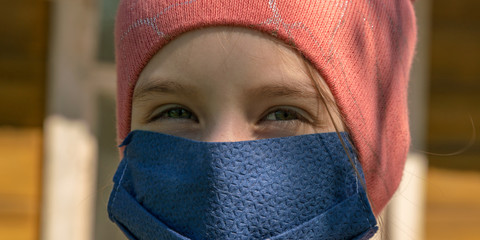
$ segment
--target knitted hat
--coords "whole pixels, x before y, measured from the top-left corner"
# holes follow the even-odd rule
[[[366,177],[367,190],[376,215],[382,210],[397,188],[401,179],[410,141],[407,106],[407,85],[416,39],[416,28],[412,2],[407,0],[236,0],[122,0],[119,5],[115,32],[118,81],[117,98],[117,128],[119,142],[130,132],[132,99],[134,87],[141,71],[152,57],[167,43],[181,34],[196,29],[211,26],[234,26],[250,28],[273,35],[287,43],[292,43],[313,65],[328,84],[349,129]]]

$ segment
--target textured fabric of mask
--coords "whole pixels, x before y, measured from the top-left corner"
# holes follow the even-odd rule
[[[109,218],[116,223],[130,239],[337,239],[368,239],[377,231],[376,222],[362,185],[363,173],[346,134],[341,134],[360,174],[356,173],[337,134],[326,133],[238,142],[200,142],[153,132],[134,131],[124,140],[125,150],[124,157],[114,177],[115,184],[108,205]]]

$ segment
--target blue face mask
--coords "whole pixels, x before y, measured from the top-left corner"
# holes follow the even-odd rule
[[[368,239],[377,231],[376,222],[362,185],[363,173],[345,133],[341,134],[354,161],[359,173],[358,177],[336,133],[326,133],[238,142],[200,142],[153,132],[133,131],[124,141],[125,155],[114,177],[115,184],[109,200],[108,209],[110,219],[116,223],[130,239],[336,239]]]

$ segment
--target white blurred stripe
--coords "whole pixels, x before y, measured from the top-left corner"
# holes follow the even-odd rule
[[[97,145],[95,138],[90,133],[86,124],[80,121],[73,121],[60,116],[51,116],[46,119],[45,126],[45,148],[43,195],[43,211],[41,224],[42,229],[41,238],[51,240],[77,240],[91,239],[95,196],[96,159]]]

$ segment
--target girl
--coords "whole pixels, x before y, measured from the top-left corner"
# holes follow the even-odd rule
[[[409,144],[407,105],[407,84],[416,37],[413,9],[410,0],[383,1],[379,0],[340,1],[330,0],[247,0],[243,1],[211,0],[125,0],[120,3],[116,25],[116,52],[118,68],[118,135],[123,159],[114,178],[115,185],[111,195],[108,208],[110,217],[130,239],[369,239],[377,230],[375,218],[385,206],[399,184]]]

